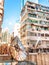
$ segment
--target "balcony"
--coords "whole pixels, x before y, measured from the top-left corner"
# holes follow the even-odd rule
[[[26,30],[27,31],[31,31],[29,32],[36,33],[45,34],[49,34],[49,31],[42,30],[38,30],[38,32],[35,28],[35,30],[31,30],[34,28]]]
[[[49,26],[49,22],[41,21],[40,20],[38,21],[39,20],[32,18],[31,20],[31,17],[29,17],[28,22],[30,22],[30,24],[32,24],[40,26],[45,26],[43,27],[47,26],[48,27]]]
[[[27,36],[26,39],[35,40],[39,40],[37,39],[42,40],[49,41],[49,37],[44,37],[40,36],[42,37],[36,36]]]
[[[35,9],[35,6],[28,5],[27,7],[31,9]]]
[[[33,8],[27,7],[27,10],[36,11],[35,8]]]
[[[0,4],[0,8],[3,9],[3,6],[1,5]]]
[[[46,47],[49,47],[49,43],[45,44],[48,46]]]
[[[0,21],[2,21],[2,18],[0,18]]]
[[[39,21],[43,20],[44,21],[49,21],[45,19],[47,18],[41,18],[43,17],[39,18],[37,16],[35,17],[29,16],[28,18],[32,20],[36,20]]]
[[[32,14],[36,14],[37,16],[37,12],[33,10],[34,11],[30,10],[27,10],[29,15],[29,13]]]
[[[28,19],[28,22],[33,23],[37,23],[38,25],[38,21],[36,20],[34,20]]]
[[[21,40],[39,40],[37,39],[45,41],[49,41],[49,37],[44,37],[40,36],[42,37],[36,36],[26,36]]]
[[[37,18],[37,16],[34,12],[32,15],[32,13],[28,13],[28,16],[31,17]]]
[[[49,20],[49,17],[46,17],[46,20]]]
[[[49,26],[49,21],[39,21],[38,25],[42,26],[47,27]]]
[[[48,14],[46,17],[47,18],[49,18]]]
[[[0,13],[2,14],[3,12],[4,11],[0,9]]]
[[[49,7],[41,6],[41,9],[46,12],[49,12]]]

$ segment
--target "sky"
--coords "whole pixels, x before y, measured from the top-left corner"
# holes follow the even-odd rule
[[[5,0],[4,5],[4,14],[2,27],[4,29],[5,28],[9,28],[9,31],[12,32],[13,32],[13,31],[15,24],[19,23],[20,21],[19,22],[20,18],[21,6],[21,0]],[[40,3],[44,5],[49,6],[49,4],[48,0],[39,0]],[[38,1],[36,0],[35,0],[33,1]],[[16,28],[15,27],[15,29],[16,29]]]
[[[21,7],[21,3],[20,0],[5,0],[4,5],[4,15],[2,27],[4,29],[5,28],[9,28],[9,31],[12,32],[15,24],[19,22],[20,16]]]
[[[39,0],[39,3],[46,6],[49,6],[49,0]]]

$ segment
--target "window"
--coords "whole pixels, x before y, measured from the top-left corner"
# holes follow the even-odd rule
[[[36,17],[36,14],[34,14],[28,13],[28,16],[32,17]]]
[[[42,17],[38,15],[38,18],[40,18]]]
[[[27,44],[29,45],[29,41]]]
[[[42,24],[42,21],[38,22],[41,24]]]
[[[48,16],[46,19],[49,20]]]
[[[44,27],[41,27],[41,30],[44,30]]]
[[[38,22],[39,21],[35,20],[28,19],[29,22],[38,23]]]
[[[29,8],[34,9],[36,8],[32,6],[30,6],[28,5]]]
[[[46,27],[44,27],[44,30],[48,30],[48,28]]]
[[[36,10],[38,10],[38,6],[36,6]]]
[[[28,30],[29,29],[31,28],[31,25],[28,25],[26,26]]]
[[[40,33],[38,33],[38,36],[40,36]]]
[[[36,28],[37,32],[39,29],[38,25]]]
[[[44,36],[44,34],[41,34],[41,36]]]
[[[29,32],[28,31],[27,36],[37,36],[37,34],[35,33]]]

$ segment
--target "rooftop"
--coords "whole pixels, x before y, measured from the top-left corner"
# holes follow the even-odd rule
[[[27,1],[25,5],[28,3],[30,4],[34,4],[44,7],[49,9],[49,7],[47,6],[46,6],[36,3],[28,1]],[[25,6],[24,6],[21,11],[22,12],[24,10]]]

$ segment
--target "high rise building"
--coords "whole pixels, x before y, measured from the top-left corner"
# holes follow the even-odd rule
[[[20,28],[20,24],[18,23],[17,22],[14,26],[14,37],[17,36],[20,38],[20,32],[19,34]]]
[[[4,0],[0,0],[0,41],[1,39],[1,32],[2,28],[1,27],[3,20],[4,8]]]
[[[8,43],[8,45],[11,41],[11,36],[8,29],[4,29],[6,30],[2,31],[2,43]]]
[[[22,9],[27,1],[28,1],[41,4],[44,5],[49,6],[49,0],[44,0],[46,1],[42,0],[43,1],[39,0],[21,0],[21,9]]]
[[[22,9],[27,1],[38,3],[38,0],[34,1],[36,0],[21,0],[21,9]]]
[[[30,2],[28,1],[26,3],[21,12],[21,21],[20,24],[21,24],[21,27],[20,27],[20,35],[21,35],[21,40],[24,46],[27,47],[28,46],[32,48],[35,47],[37,49],[36,47],[38,47],[38,48],[48,48],[49,47],[49,7],[43,6],[44,5],[36,4],[36,3]],[[37,51],[38,51],[38,50]]]

